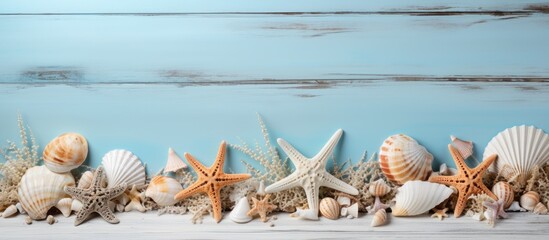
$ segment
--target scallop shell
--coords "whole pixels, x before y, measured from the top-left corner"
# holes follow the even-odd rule
[[[498,172],[505,166],[509,166],[514,174],[518,176],[519,181],[524,182],[530,175],[532,170],[536,167],[541,166],[549,161],[549,135],[543,132],[543,130],[530,126],[521,125],[506,129],[494,137],[488,144],[484,152],[484,159],[493,154],[497,154],[499,156],[490,169],[491,171]]]
[[[393,216],[412,216],[422,214],[428,211],[436,206],[449,197],[453,193],[452,189],[441,184],[419,181],[409,181],[399,188],[398,192],[395,198],[396,202],[394,207],[391,207]]]
[[[51,141],[44,149],[43,156],[45,166],[52,171],[58,173],[65,173],[80,166],[86,159],[88,152],[88,144],[86,139],[81,135],[77,133],[64,133]]]
[[[450,138],[452,142],[451,145],[455,147],[463,158],[463,159],[467,159],[469,157],[473,154],[473,143],[472,141],[468,141],[462,140],[452,135],[451,134]]]
[[[179,192],[183,190],[181,184],[177,181],[175,179],[163,176],[157,176],[152,179],[147,188],[145,192],[145,196],[151,198],[160,206],[167,206],[172,205],[178,202],[177,200],[174,200],[174,196]]]
[[[371,227],[377,227],[385,224],[385,223],[387,219],[387,214],[385,209],[379,209],[374,215],[371,223]]]
[[[320,207],[319,207],[321,215],[329,219],[334,220],[338,219],[340,214],[340,208],[339,204],[335,199],[331,198],[325,198],[320,201]]]
[[[10,205],[9,207],[5,209],[3,213],[0,215],[4,218],[7,218],[12,216],[16,214],[18,211],[16,206],[14,205]]]
[[[535,207],[540,201],[540,197],[538,193],[533,191],[529,191],[521,196],[520,199],[520,206],[529,211],[533,211]]]
[[[169,148],[168,153],[168,157],[165,168],[164,167],[164,172],[174,172],[180,169],[187,168],[187,166],[175,152],[172,148]]]
[[[77,187],[82,189],[86,189],[90,187],[93,179],[93,174],[91,171],[87,171],[85,172],[84,172],[78,182],[78,183]]]
[[[535,207],[533,210],[533,213],[541,215],[544,215],[548,213],[548,209],[543,203],[539,202]]]
[[[59,200],[57,204],[54,206],[59,210],[60,210],[64,217],[68,217],[71,215],[72,209],[71,211],[72,202],[73,202],[72,198],[64,198],[60,200]]]
[[[135,185],[139,188],[145,184],[146,176],[144,167],[140,161],[139,158],[129,151],[125,150],[112,150],[106,154],[103,158],[102,164],[105,170],[105,173],[107,177],[109,187],[113,187],[125,183],[129,186]]]
[[[492,192],[499,198],[497,199],[504,199],[504,209],[506,209],[510,207],[514,199],[514,193],[512,188],[510,184],[506,182],[502,181],[500,181],[495,184],[492,188]]]
[[[46,218],[48,209],[56,205],[59,200],[67,196],[63,190],[64,186],[74,186],[75,182],[74,179],[70,173],[59,174],[52,172],[45,166],[38,166],[28,169],[22,178],[18,190],[18,196],[23,208],[32,219],[38,220]]]
[[[426,149],[410,137],[403,134],[396,134],[386,139],[380,149],[379,160],[381,169],[387,178],[392,182],[398,185],[401,185],[410,180],[427,180],[432,171],[431,162],[432,164],[433,157]]]
[[[376,197],[381,197],[385,195],[391,191],[391,189],[389,185],[382,179],[379,179],[371,184],[370,183],[369,190],[370,194]]]

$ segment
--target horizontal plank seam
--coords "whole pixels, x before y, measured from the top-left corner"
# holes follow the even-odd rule
[[[476,10],[468,11],[329,11],[307,12],[142,12],[144,13],[136,12],[126,13],[122,12],[114,13],[109,13],[105,12],[101,13],[23,13],[0,13],[0,16],[35,16],[39,15],[50,16],[64,16],[93,15],[116,16],[161,16],[184,15],[406,15],[429,16],[444,16],[467,15],[492,15],[496,16],[519,15],[527,15],[535,13],[547,13],[547,11],[540,9],[533,9],[531,10],[522,10],[506,11],[492,10],[480,11]]]

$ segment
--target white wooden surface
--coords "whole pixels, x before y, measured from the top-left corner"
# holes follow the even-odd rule
[[[459,238],[482,239],[525,239],[547,239],[549,235],[549,215],[541,216],[528,213],[511,213],[510,218],[499,221],[494,229],[485,222],[479,222],[467,217],[463,217],[456,219],[452,217],[441,221],[426,215],[416,217],[400,218],[391,217],[389,225],[375,228],[370,227],[371,215],[362,216],[356,219],[342,219],[334,221],[321,218],[318,222],[293,219],[287,214],[278,214],[278,219],[272,222],[276,225],[270,228],[270,223],[263,223],[256,219],[248,224],[236,224],[226,218],[218,224],[214,223],[211,217],[205,217],[203,224],[191,224],[190,219],[191,215],[167,215],[157,216],[155,212],[144,213],[131,212],[127,213],[117,213],[121,224],[111,225],[99,218],[94,218],[77,227],[73,226],[74,216],[65,219],[62,215],[57,216],[58,223],[49,226],[45,221],[36,221],[31,225],[25,225],[23,215],[6,219],[0,218],[1,239],[95,239],[241,239],[380,239],[454,239]]]

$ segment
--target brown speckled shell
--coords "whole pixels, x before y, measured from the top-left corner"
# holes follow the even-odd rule
[[[65,173],[80,166],[86,159],[88,152],[88,144],[86,139],[81,135],[77,133],[65,133],[52,140],[45,148],[43,154],[44,163],[49,170],[58,173]]]

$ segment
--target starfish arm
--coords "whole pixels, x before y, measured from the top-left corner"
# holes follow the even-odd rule
[[[222,186],[224,186],[239,182],[249,179],[252,176],[249,174],[224,174],[216,178],[216,181]]]
[[[470,173],[469,169],[460,153],[459,152],[453,145],[449,144],[448,143],[448,148],[456,165],[458,172],[458,176],[461,172],[462,173],[468,176]]]
[[[97,211],[98,214],[104,219],[108,222],[112,224],[115,224],[120,222],[119,220],[112,212],[108,207],[109,206],[105,206]]]
[[[126,183],[122,183],[124,184],[121,184],[112,188],[110,188],[106,189],[106,197],[109,201],[110,200],[122,194],[127,188],[127,184]]]
[[[104,170],[103,166],[99,166],[96,170],[95,174],[93,175],[92,182],[91,186],[98,188],[102,187],[102,181],[104,177]]]
[[[456,180],[456,176],[431,176],[428,181],[430,182],[442,184],[451,186],[455,186]]]
[[[71,186],[65,186],[63,190],[64,190],[64,192],[76,199],[80,200],[81,201],[85,201],[84,197],[84,193],[87,191],[84,189],[82,189]]]
[[[214,220],[215,218],[216,223],[219,223],[221,221],[222,217],[222,207],[220,195],[220,190],[218,189],[213,189],[213,191],[208,191],[208,195],[210,199],[212,207],[213,214]]]
[[[454,217],[456,218],[460,217],[466,205],[467,201],[467,197],[464,193],[460,192],[458,198],[458,199],[455,206],[454,213]]]
[[[313,157],[314,161],[320,160],[324,166],[337,145],[343,133],[343,129],[338,129],[332,136],[322,149],[321,149],[319,153]]]
[[[265,192],[268,193],[272,193],[281,191],[300,186],[300,182],[299,181],[300,179],[297,172],[295,172],[277,182],[272,184],[265,188]]]
[[[475,184],[475,186],[481,190],[483,192],[493,199],[494,201],[498,201],[499,200],[497,196],[487,187],[483,184],[480,184],[480,186],[476,186]]]
[[[322,180],[321,185],[327,187],[334,189],[338,191],[353,195],[358,195],[359,193],[357,189],[346,183],[335,177],[327,172],[324,172],[322,176]]]
[[[216,157],[215,161],[211,168],[212,168],[212,175],[214,176],[221,172],[223,172],[223,168],[225,159],[226,149],[226,142],[224,141],[222,141],[219,147],[217,156]]]
[[[304,215],[301,216],[303,217],[312,220],[317,220],[318,218],[319,204],[319,186],[312,185],[308,187],[310,188],[304,188],[306,195],[309,209],[307,211],[309,212]]]
[[[478,166],[473,170],[478,171],[479,171],[482,173],[484,173],[488,168],[497,158],[498,157],[497,154],[492,154],[481,162],[479,166]]]
[[[208,169],[203,165],[194,157],[189,153],[184,153],[184,155],[187,160],[191,166],[199,176],[207,176],[208,174]]]
[[[74,224],[76,226],[77,226],[84,222],[92,212],[91,210],[94,206],[93,202],[92,204],[84,204],[82,208],[76,214],[76,218]]]
[[[296,168],[298,168],[305,164],[309,160],[298,151],[290,144],[282,138],[278,138],[277,141],[281,148],[286,154],[290,159]]]
[[[202,181],[198,181],[192,184],[192,185],[181,191],[174,196],[174,200],[178,200],[179,201],[184,199],[197,193],[201,192],[205,192],[204,190],[207,183],[208,182]]]

